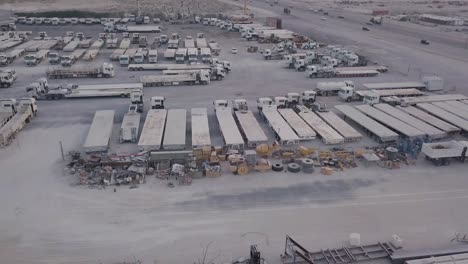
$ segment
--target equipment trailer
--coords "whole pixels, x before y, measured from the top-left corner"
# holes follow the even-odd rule
[[[50,70],[46,72],[48,78],[54,79],[71,78],[107,78],[114,77],[115,74],[113,65],[108,63],[103,63],[103,65],[95,67],[83,68],[66,68],[68,69],[61,68],[57,68]]]
[[[468,141],[458,141],[452,140],[454,141],[431,143],[423,143],[421,151],[425,156],[426,160],[431,161],[434,165],[438,166],[449,165],[452,158],[458,159],[463,162],[464,162],[467,156]]]

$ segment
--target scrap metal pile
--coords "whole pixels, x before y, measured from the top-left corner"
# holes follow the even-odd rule
[[[71,153],[72,160],[68,165],[68,170],[70,174],[78,176],[79,184],[91,186],[100,186],[136,184],[141,184],[145,182],[145,178],[148,173],[152,173],[154,170],[148,167],[147,156],[144,154],[140,154],[128,156],[117,156],[91,155],[83,159],[80,154],[76,152]]]

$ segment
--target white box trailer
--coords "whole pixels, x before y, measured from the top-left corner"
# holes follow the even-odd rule
[[[360,111],[396,131],[409,138],[421,138],[425,136],[424,132],[388,114],[369,105],[359,105],[355,107]]]
[[[83,56],[83,60],[89,61],[94,60],[97,56],[100,50],[98,49],[88,49]]]
[[[232,112],[232,110],[229,106],[224,108],[217,108],[215,113],[218,121],[219,126],[223,136],[225,146],[229,149],[238,149],[240,150],[244,148],[244,142],[243,138],[235,121]]]
[[[166,121],[167,114],[167,110],[163,109],[152,109],[148,111],[146,118],[138,144],[139,151],[156,151],[161,149],[164,132]]]
[[[195,48],[195,44],[194,39],[187,39],[187,37],[184,41],[184,47],[188,49],[189,48]]]
[[[123,38],[119,46],[119,49],[128,49],[130,46],[131,42],[130,38]]]
[[[168,47],[164,53],[164,58],[169,59],[175,59],[175,55],[177,50],[175,49],[169,49]]]
[[[444,131],[440,130],[417,118],[412,116],[397,108],[387,104],[375,104],[374,107],[386,113],[387,114],[392,116],[412,126],[425,133],[429,138],[434,139],[438,139],[446,137],[448,135]]]
[[[343,137],[345,142],[357,141],[361,139],[362,139],[362,135],[350,125],[333,112],[332,111],[328,111],[326,112],[316,112],[316,114],[320,116],[323,120],[335,130]]]
[[[328,144],[339,144],[344,143],[344,138],[316,114],[308,109],[304,107],[298,114],[308,124],[317,132],[321,139],[323,143]]]
[[[87,153],[94,152],[105,152],[108,150],[114,121],[114,110],[100,110],[96,111],[91,125],[85,142],[84,144],[84,148]]]
[[[196,45],[198,49],[207,48],[208,48],[208,46],[205,38],[197,38],[196,41]]]
[[[105,44],[104,40],[100,39],[99,39],[94,42],[93,43],[90,47],[90,50],[97,50],[101,49],[104,44]]]
[[[411,106],[401,107],[403,106],[397,106],[395,107],[419,119],[424,121],[433,126],[449,134],[453,133],[457,133],[460,132],[460,128],[457,127],[434,116],[430,114],[415,107]]]
[[[126,113],[123,118],[122,125],[121,123],[120,135],[119,139],[120,143],[126,142],[130,142],[135,143],[138,141],[138,137],[140,122],[140,114],[135,112],[136,113],[130,112],[132,113]]]
[[[371,132],[379,141],[384,142],[388,142],[395,141],[399,138],[398,134],[389,129],[373,119],[364,114],[355,108],[349,105],[336,105],[335,108],[341,112],[345,117],[350,119],[359,125],[367,131]]]
[[[465,96],[460,94],[446,94],[442,95],[433,95],[414,97],[402,98],[400,102],[401,105],[415,105],[419,103],[425,103],[440,102],[445,101],[464,100],[468,100],[468,97]]]
[[[74,51],[78,46],[80,42],[79,40],[74,40],[70,42],[63,48],[63,51],[68,52]]]
[[[459,109],[461,109],[465,112],[468,112],[468,104],[466,104],[461,101],[445,101],[445,103],[450,105]]]
[[[283,118],[279,113],[275,107],[270,108],[268,107],[262,107],[262,114],[268,124],[275,134],[275,136],[281,145],[286,145],[297,144],[300,139],[289,125]]]
[[[211,140],[210,136],[208,119],[207,112],[207,108],[191,108],[191,115],[192,137],[192,144],[193,148],[203,147],[207,146],[211,146]]]
[[[301,140],[308,140],[315,139],[316,137],[316,133],[294,110],[287,108],[283,109],[278,109],[278,111],[281,115],[296,133],[298,135]]]
[[[235,116],[236,120],[239,125],[240,130],[246,142],[248,147],[255,147],[258,145],[263,144],[268,142],[268,138],[262,129],[260,125],[251,110],[247,111],[235,111]]]
[[[126,53],[126,49],[118,49],[114,50],[110,56],[110,60],[113,61],[118,61],[121,55],[124,55]]]
[[[434,102],[432,104],[449,112],[466,120],[468,120],[468,111],[462,108],[460,108],[451,104],[449,104],[445,102]]]
[[[463,131],[468,132],[468,121],[443,109],[429,103],[420,103],[415,106],[433,115],[462,129]]]
[[[212,54],[217,55],[221,52],[221,48],[217,42],[212,41],[211,40],[208,44],[209,47],[212,53]]]
[[[167,115],[166,127],[164,135],[163,146],[163,150],[184,150],[186,146],[186,131],[187,117],[187,113],[186,109],[169,109]]]

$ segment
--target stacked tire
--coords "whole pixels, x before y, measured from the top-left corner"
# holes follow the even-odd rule
[[[284,168],[283,164],[279,162],[276,162],[272,164],[272,170],[276,172],[281,172],[285,169]]]
[[[313,173],[314,171],[314,164],[313,160],[306,158],[301,161],[302,171],[305,173]]]
[[[294,163],[289,163],[287,167],[288,171],[293,173],[297,173],[300,172],[301,168],[301,166],[297,163],[292,162]]]

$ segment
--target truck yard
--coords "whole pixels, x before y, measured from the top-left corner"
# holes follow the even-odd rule
[[[465,32],[442,32],[422,24],[396,22],[386,17],[381,25],[365,25],[371,16],[345,9],[328,7],[339,3],[310,5],[328,11],[308,11],[310,1],[269,1],[251,0],[248,8],[255,16],[252,24],[229,24],[219,17],[207,22],[161,22],[141,25],[130,22],[114,33],[104,32],[105,24],[28,24],[16,23],[18,33],[31,31],[27,40],[8,39],[12,44],[2,46],[0,75],[9,83],[0,89],[0,163],[2,179],[0,186],[0,259],[9,263],[191,263],[204,264],[245,263],[238,258],[249,256],[249,246],[255,244],[266,262],[276,264],[294,263],[341,264],[376,258],[378,263],[399,264],[397,257],[423,250],[448,250],[468,252],[463,235],[468,232],[466,227],[468,195],[467,161],[468,135],[468,55],[464,42]],[[286,69],[284,55],[268,61],[261,53],[268,49],[274,52],[280,43],[288,44],[288,40],[318,48],[297,48],[297,54],[314,53],[331,57],[327,62],[305,60],[303,70]],[[354,52],[368,61],[367,65],[348,66],[344,58],[336,66],[331,46]],[[167,49],[168,43],[152,43],[163,34],[170,37],[174,32],[181,36],[176,48]],[[47,53],[74,57],[73,63],[49,63]],[[131,41],[133,31],[147,38],[147,48]],[[177,63],[177,49],[191,48],[181,63]],[[219,0],[223,4],[242,9],[243,1]],[[106,49],[107,34],[115,34],[115,47]],[[87,37],[65,39],[70,31]],[[297,34],[310,37],[311,41],[299,42]],[[133,101],[133,92],[141,94],[142,102]],[[226,30],[239,25],[246,30],[242,32]],[[8,11],[0,11],[6,21],[13,14]],[[135,61],[138,50],[149,54]],[[422,38],[430,40],[430,45],[419,44]],[[47,32],[46,37],[38,40],[39,32]],[[224,106],[213,105],[218,101],[226,101]],[[350,100],[342,95],[349,89]],[[373,96],[378,98],[371,102],[364,99]],[[247,176],[239,171],[248,167]],[[258,98],[270,99],[260,104]],[[122,32],[130,32],[128,39]]]

